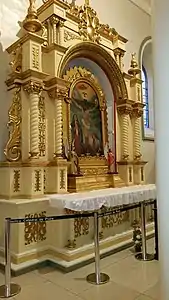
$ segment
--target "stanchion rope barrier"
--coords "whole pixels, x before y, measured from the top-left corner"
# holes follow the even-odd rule
[[[134,204],[124,205],[115,207],[111,210],[107,211],[101,213],[97,211],[86,213],[81,213],[67,214],[55,216],[42,217],[32,218],[6,218],[5,221],[5,284],[0,287],[0,298],[8,298],[16,295],[20,292],[21,288],[19,285],[11,283],[11,265],[10,242],[10,238],[11,224],[27,223],[36,222],[43,222],[59,220],[81,218],[90,217],[94,217],[94,235],[95,257],[95,273],[89,274],[87,277],[87,281],[93,284],[99,285],[108,282],[110,278],[108,275],[100,272],[100,261],[99,238],[99,218],[110,215],[119,213],[125,211],[131,210],[139,207],[141,212],[142,241],[142,253],[138,254],[138,259],[146,261],[152,259],[151,255],[147,254],[146,249],[146,240],[145,217],[145,206],[153,204],[156,208],[156,200],[150,200],[148,201],[138,202]],[[102,206],[106,209],[107,207]]]

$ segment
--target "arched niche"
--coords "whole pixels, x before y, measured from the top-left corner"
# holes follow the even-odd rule
[[[128,98],[128,93],[125,81],[122,73],[120,69],[112,55],[106,50],[101,46],[91,42],[82,42],[70,47],[67,51],[63,57],[61,61],[58,69],[57,76],[63,78],[65,71],[76,63],[77,64],[82,63],[84,67],[87,67],[98,78],[99,82],[103,89],[106,95],[108,117],[108,130],[110,146],[112,146],[112,150],[114,150],[115,158],[115,162],[117,155],[115,154],[120,152],[120,148],[117,149],[116,144],[116,131],[117,127],[114,125],[117,113],[116,107],[123,105],[127,102]],[[115,172],[117,169],[116,164],[115,166]],[[119,143],[117,144],[121,147]]]
[[[93,61],[87,58],[86,58],[79,57],[74,59],[70,60],[63,71],[63,76],[70,70],[75,68],[75,67],[79,68],[80,67],[85,68],[85,69],[90,71],[97,79],[100,86],[104,94],[106,102],[107,116],[107,122],[108,138],[108,142],[109,146],[116,155],[116,141],[115,136],[116,130],[116,126],[115,101],[113,91],[110,82],[105,73],[100,66]]]
[[[114,93],[115,99],[117,104],[121,104],[119,103],[126,101],[128,98],[128,93],[124,78],[119,67],[116,62],[114,58],[103,47],[91,42],[86,41],[88,42],[83,42],[69,48],[67,52],[65,54],[62,60],[58,69],[58,77],[62,77],[64,72],[65,68],[69,62],[70,61],[76,58],[85,58],[89,59],[97,64],[105,73],[109,80]]]

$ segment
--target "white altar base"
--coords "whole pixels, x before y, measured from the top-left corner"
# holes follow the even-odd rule
[[[63,269],[68,271],[81,266],[86,263],[94,259],[93,228],[93,218],[90,218],[87,231],[83,233],[84,229],[83,224],[81,224],[81,235],[75,236],[75,229],[77,229],[77,221],[71,220],[52,221],[46,223],[46,239],[40,242],[25,245],[23,240],[17,240],[16,237],[24,236],[25,224],[12,224],[11,248],[12,262],[12,270],[16,272],[24,272],[31,267],[49,261]],[[34,199],[23,199],[1,200],[1,220],[4,220],[4,216],[15,217],[24,217],[27,211],[46,211],[46,216],[63,214],[65,208],[79,212],[101,208],[102,205],[109,207],[152,199],[156,199],[156,187],[153,185],[147,185],[145,186],[138,186],[116,189],[110,189],[77,194],[53,195],[47,195],[46,197]],[[100,253],[106,255],[116,252],[125,247],[131,245],[132,239],[132,229],[131,224],[134,219],[138,219],[139,214],[138,209],[131,211],[128,217],[123,219],[121,223],[117,223],[109,227],[103,228],[100,221],[100,233],[102,233],[102,237],[100,241]],[[153,222],[147,222],[147,235],[153,235]],[[0,248],[0,264],[4,265],[4,249],[2,245]],[[68,248],[68,240],[76,239],[76,247]],[[3,242],[3,226],[4,222],[2,222],[1,231],[1,238]],[[19,230],[19,235],[16,234]]]

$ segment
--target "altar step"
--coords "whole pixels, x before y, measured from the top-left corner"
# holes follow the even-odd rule
[[[110,188],[115,187],[121,187],[125,186],[124,182],[122,180],[119,175],[120,174],[105,174],[101,175],[97,175],[77,176],[68,176],[68,192],[78,192],[89,191],[93,190]]]

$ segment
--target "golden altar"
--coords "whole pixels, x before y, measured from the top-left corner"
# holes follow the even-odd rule
[[[126,74],[123,61],[127,39],[119,34],[116,30],[100,22],[97,14],[86,0],[83,6],[77,6],[74,0],[70,3],[60,0],[45,0],[42,6],[36,9],[35,0],[30,0],[27,16],[23,22],[19,34],[20,38],[7,49],[11,59],[11,71],[6,79],[6,83],[11,103],[8,113],[9,117],[9,136],[4,149],[5,159],[0,165],[0,193],[2,210],[0,215],[1,227],[1,236],[3,232],[3,219],[7,216],[38,216],[54,213],[49,206],[47,195],[107,188],[112,187],[119,187],[145,183],[145,165],[141,153],[141,118],[143,111],[140,72],[134,53],[132,54],[131,63]],[[65,248],[70,240],[68,227],[62,235],[63,225],[60,221],[58,225],[45,224],[32,227],[29,224],[14,226],[12,242],[13,262],[17,265],[48,255],[69,260]],[[112,151],[114,159],[113,164],[113,171],[109,172],[107,159],[108,149]],[[58,237],[54,241],[53,234],[59,229]],[[133,221],[128,219],[127,225]],[[120,230],[126,229],[125,224]],[[90,243],[84,238],[84,243]],[[88,234],[88,229],[83,236]]]

